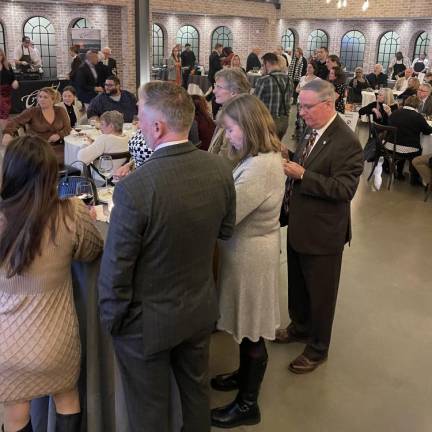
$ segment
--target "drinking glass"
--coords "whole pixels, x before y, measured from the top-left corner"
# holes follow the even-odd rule
[[[111,156],[109,155],[101,155],[99,159],[99,171],[103,176],[105,179],[105,187],[107,187],[108,186],[107,181],[110,176],[111,178],[112,169],[113,171],[113,161]]]
[[[77,183],[76,190],[76,196],[80,199],[87,205],[94,205],[94,195],[92,185],[90,181],[82,181]]]

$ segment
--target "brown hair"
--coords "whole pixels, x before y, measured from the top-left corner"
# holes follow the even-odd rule
[[[195,106],[195,113],[199,113],[205,117],[209,120],[213,122],[213,120],[211,116],[210,115],[206,100],[203,96],[197,95],[191,95],[193,102]]]
[[[417,109],[419,108],[421,102],[419,98],[417,96],[413,95],[414,96],[408,96],[410,97],[406,98],[403,104],[405,106],[411,107]]]
[[[144,101],[148,107],[161,113],[165,118],[167,126],[171,131],[180,132],[189,131],[193,121],[194,117],[195,108],[191,98],[184,88],[173,83],[164,81],[152,81],[139,88],[139,98]]]
[[[8,61],[4,50],[0,48],[0,55],[4,56],[3,57],[2,62],[1,62],[3,66],[5,69],[9,69],[9,63]]]
[[[242,130],[244,135],[244,141],[242,150],[237,150],[231,145],[229,145],[229,153],[230,157],[243,159],[250,155],[255,157],[259,153],[279,152],[281,148],[281,144],[277,136],[275,123],[270,113],[265,105],[255,96],[247,94],[240,94],[232,99],[223,106],[218,121],[222,123],[225,116],[230,117],[233,121],[237,123]]]
[[[58,167],[56,157],[51,145],[43,139],[36,136],[26,135],[15,139],[6,147],[2,170],[2,181],[0,191],[0,210],[2,227],[0,241],[0,261],[6,268],[8,278],[22,274],[32,263],[36,255],[41,253],[42,240],[45,232],[45,227],[49,227],[51,239],[54,243],[58,229],[61,209],[66,209],[63,213],[63,221],[70,213],[70,205],[68,201],[60,201],[57,194]]]
[[[408,79],[408,88],[411,88],[415,90],[418,90],[420,86],[420,82],[419,79],[415,77],[412,77]]]
[[[339,66],[337,66],[330,69],[333,69],[335,77],[334,83],[338,84],[342,84],[345,82],[345,78],[344,73],[341,67]]]
[[[68,91],[74,95],[75,97],[77,93],[75,87],[71,86],[72,85],[68,85],[64,87],[62,93],[66,92],[67,91]]]
[[[80,53],[80,46],[78,45],[72,45],[71,47],[70,45],[69,51],[70,51],[77,55]]]

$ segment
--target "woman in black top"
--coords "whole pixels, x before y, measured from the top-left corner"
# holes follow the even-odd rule
[[[336,99],[335,104],[336,111],[340,112],[340,113],[344,114],[345,110],[345,104],[344,100],[346,87],[345,80],[345,76],[343,72],[341,67],[337,66],[330,69],[328,80],[334,85],[336,93],[338,94],[338,98]]]
[[[74,87],[70,86],[66,86],[63,90],[62,95],[62,102],[55,105],[61,106],[67,111],[70,121],[72,128],[80,124],[81,117],[84,115],[85,111],[81,102],[77,100],[76,95],[76,91]]]
[[[395,103],[391,89],[387,88],[383,88],[378,92],[376,101],[369,104],[363,107],[359,111],[359,116],[365,115],[370,116],[368,115],[373,115],[373,121],[378,124],[387,125],[389,115],[394,111],[398,109],[397,103]]]
[[[349,89],[348,102],[355,103],[362,103],[362,96],[361,92],[366,89],[372,87],[364,75],[362,67],[357,67],[355,70],[355,74],[354,78],[350,80],[349,85],[348,83]]]
[[[11,95],[12,89],[17,89],[19,85],[14,73],[5,55],[4,51],[0,48],[0,128],[3,129],[6,123],[10,113],[12,106],[11,99]]]

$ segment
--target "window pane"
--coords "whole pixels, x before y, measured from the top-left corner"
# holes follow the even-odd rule
[[[164,38],[164,34],[162,28],[157,24],[153,24],[152,31],[153,29],[152,40],[152,66],[159,66],[163,65],[164,57],[164,47],[165,49],[164,42],[165,44]]]
[[[309,34],[308,39],[308,47],[307,52],[309,57],[310,56],[312,55],[315,49],[319,48],[324,47],[328,48],[328,37],[327,33],[322,30],[314,30]]]
[[[282,36],[281,40],[281,44],[286,52],[288,50],[294,51],[295,42],[295,38],[294,34],[291,29],[287,29]]]
[[[345,66],[347,70],[352,71],[357,67],[362,67],[363,63],[364,56],[365,38],[361,32],[357,31],[350,31],[345,34],[342,39],[341,44],[341,48],[340,53],[341,63]]]
[[[90,26],[89,22],[85,19],[87,18],[80,18],[76,19],[74,24],[73,24],[72,28],[89,28]]]
[[[222,44],[225,47],[233,47],[233,36],[232,32],[229,28],[224,26],[220,26],[215,29],[212,34],[211,43],[211,48],[215,48],[213,47],[218,43]]]
[[[55,31],[53,26],[50,21],[43,17],[31,17],[24,25],[24,35],[30,37],[34,43],[34,47],[38,50],[41,56],[42,64],[44,72],[44,77],[47,78],[56,77],[57,73],[56,66],[56,50]]]
[[[400,45],[400,36],[395,32],[390,31],[383,34],[379,41],[379,45],[377,58],[377,62],[381,64],[386,72],[387,69],[391,60],[399,49]]]
[[[427,54],[430,43],[430,39],[428,33],[426,32],[422,32],[417,38],[416,40],[413,58],[413,60],[418,57],[419,57],[420,54]]]
[[[5,38],[4,29],[2,23],[0,23],[0,47],[5,53],[6,51]]]
[[[194,27],[189,25],[185,25],[178,30],[176,39],[176,43],[181,44],[183,48],[188,42],[191,46],[191,49],[195,54],[198,59],[199,57],[199,35],[197,29]]]

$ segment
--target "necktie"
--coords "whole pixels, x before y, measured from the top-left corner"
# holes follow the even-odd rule
[[[311,134],[310,134],[307,142],[303,149],[298,162],[302,167],[305,161],[309,155],[312,148],[314,144],[317,134],[317,130],[312,130]],[[283,208],[286,215],[288,215],[290,198],[292,194],[295,180],[294,178],[287,177],[286,182],[285,194],[283,201]]]

